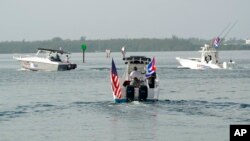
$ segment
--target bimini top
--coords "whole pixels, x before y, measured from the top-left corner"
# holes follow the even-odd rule
[[[148,58],[144,56],[131,56],[129,57],[123,58],[124,61],[125,59],[125,64],[129,63],[127,62],[134,64],[144,64],[144,63],[148,64],[151,60],[151,58]]]
[[[68,52],[66,52],[62,50],[50,49],[42,48],[38,48],[38,50],[43,51],[45,51],[54,53],[67,54],[71,54]]]

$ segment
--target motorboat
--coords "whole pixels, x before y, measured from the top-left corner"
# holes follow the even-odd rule
[[[225,62],[221,63],[219,61],[219,54],[217,50],[216,51],[216,46],[211,46],[207,44],[205,44],[201,49],[199,52],[201,53],[201,57],[199,58],[186,58],[176,57],[176,59],[181,65],[182,66],[178,68],[198,69],[231,69],[235,67],[235,62],[230,59],[230,61],[229,62]]]
[[[157,73],[156,75],[155,58],[152,59],[144,56],[129,56],[131,57],[127,57],[123,58],[125,65],[126,65],[124,73],[121,79],[121,84],[119,80],[119,79],[113,59],[112,58],[111,77],[111,89],[112,87],[114,101],[117,103],[127,102],[138,101],[157,101],[159,96],[159,79]],[[141,77],[136,79],[140,81],[135,82],[135,78],[131,78],[131,73],[136,66],[138,72],[141,73]]]
[[[76,64],[72,64],[70,61],[69,63],[70,53],[64,51],[60,49],[61,50],[52,49],[38,48],[38,50],[35,56],[13,56],[13,58],[19,61],[21,65],[22,68],[27,70],[38,71],[40,70],[45,71],[58,71],[71,70],[76,68],[77,66]]]

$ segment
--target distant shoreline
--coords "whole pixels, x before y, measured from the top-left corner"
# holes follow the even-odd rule
[[[0,42],[0,54],[19,53],[33,53],[37,51],[37,48],[42,48],[59,49],[60,47],[64,50],[70,52],[81,52],[81,46],[83,43],[87,45],[87,49],[86,52],[103,52],[107,49],[109,49],[113,52],[119,52],[124,45],[126,47],[126,51],[131,52],[148,52],[155,51],[153,52],[162,51],[195,51],[199,50],[201,46],[205,44],[209,44],[211,41],[203,39],[193,38],[183,39],[185,38],[179,38],[176,36],[172,36],[172,38],[159,39],[155,38],[148,38],[126,39],[116,39],[94,40],[87,40],[84,38],[77,40],[61,39],[60,37],[56,37],[50,40],[38,41],[10,41]],[[250,45],[246,45],[245,40],[239,39],[240,40],[232,39],[228,39],[217,49],[222,50],[250,50]]]

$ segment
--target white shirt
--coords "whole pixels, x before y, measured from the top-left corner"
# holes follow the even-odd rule
[[[136,77],[139,79],[142,79],[142,75],[140,71],[132,71],[130,74],[130,78],[133,79]]]

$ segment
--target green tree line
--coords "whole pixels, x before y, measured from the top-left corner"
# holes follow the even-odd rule
[[[161,39],[153,38],[127,39],[118,39],[96,40],[87,40],[82,37],[78,40],[73,40],[65,39],[65,40],[59,37],[56,37],[50,40],[38,41],[10,41],[0,42],[0,53],[33,53],[37,51],[37,48],[42,48],[57,49],[61,48],[66,51],[71,52],[81,52],[81,46],[83,43],[87,45],[87,52],[102,52],[109,48],[113,52],[119,52],[124,45],[127,51],[195,51],[200,49],[206,42],[208,44],[212,42],[204,39],[192,38],[185,39],[183,38],[178,38],[177,36],[173,36],[170,38]],[[238,40],[234,39],[230,39],[224,42],[224,44],[218,50],[249,50],[250,46],[245,44],[244,45],[244,40]]]

